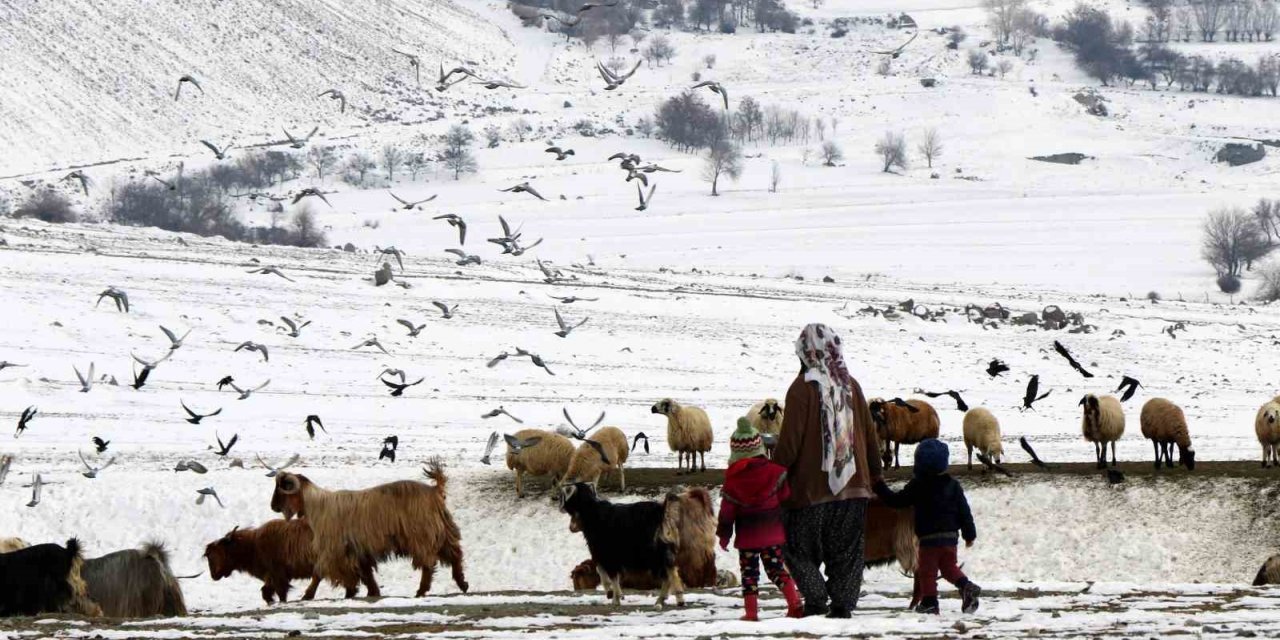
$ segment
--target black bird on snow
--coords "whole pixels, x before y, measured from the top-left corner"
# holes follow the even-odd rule
[[[315,427],[319,426],[321,430],[327,433],[327,429],[325,429],[319,416],[313,414],[307,416],[305,419],[305,427],[310,439],[314,439],[315,435]]]
[[[946,395],[952,398],[955,402],[958,411],[966,412],[970,409],[957,391],[947,391],[943,392],[922,392],[926,397],[935,398]]]
[[[634,452],[639,441],[643,439],[644,445],[644,451],[647,455],[649,452],[649,440],[646,434],[639,432],[633,438],[631,449],[632,452]]]
[[[563,149],[557,146],[553,146],[546,149],[545,152],[557,155],[556,161],[563,161],[568,156],[575,155],[574,149]]]
[[[999,376],[1004,373],[1009,371],[1010,369],[1004,362],[999,359],[993,359],[988,365],[986,372],[990,377],[994,378]]]
[[[388,387],[392,389],[390,395],[393,397],[398,397],[402,396],[405,390],[410,387],[415,386],[423,382],[425,378],[421,378],[415,382],[409,383],[395,383],[382,378],[379,379]]]
[[[153,368],[149,366],[144,366],[140,373],[135,369],[133,373],[134,379],[133,383],[130,386],[136,390],[140,390],[145,384]]]
[[[222,441],[219,435],[215,434],[218,445],[215,451],[215,455],[222,457],[226,457],[238,441],[238,434],[233,434],[229,441],[225,443]]]
[[[1086,378],[1091,378],[1095,375],[1086,370],[1080,363],[1075,360],[1065,347],[1058,341],[1054,341],[1054,350],[1065,359],[1071,367],[1080,373]]]
[[[1139,381],[1129,376],[1125,375],[1116,390],[1118,392],[1124,389],[1124,392],[1121,398],[1121,402],[1128,401],[1135,394],[1137,389],[1142,386]]]
[[[95,447],[97,453],[100,454],[106,452],[111,441],[105,441],[101,438],[96,436],[91,440]]]
[[[1032,375],[1027,385],[1023,400],[1023,404],[1022,411],[1029,410],[1034,410],[1032,405],[1050,395],[1051,391],[1046,391],[1043,395],[1038,395],[1039,381],[1039,375]]]
[[[219,415],[222,409],[220,408],[208,414],[200,414],[187,407],[184,402],[181,402],[182,407],[189,416],[186,421],[191,424],[200,424],[202,419]]]
[[[235,382],[232,376],[226,376],[217,382],[217,388],[219,391],[223,390],[226,386],[231,385]]]
[[[1041,469],[1046,470],[1050,470],[1052,467],[1048,464],[1042,461],[1037,455],[1025,437],[1025,436],[1019,438],[1019,443],[1021,447],[1031,458],[1032,464]]]
[[[202,96],[204,93],[203,89],[197,80],[192,75],[183,75],[179,78],[174,97],[175,102],[179,100],[184,83],[189,83],[201,92]]]
[[[383,447],[379,455],[379,460],[387,459],[394,464],[398,447],[398,437],[393,435],[384,439],[383,443]]]

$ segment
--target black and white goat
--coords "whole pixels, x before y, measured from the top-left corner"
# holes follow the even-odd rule
[[[582,532],[602,583],[611,595],[614,606],[621,605],[621,579],[624,571],[649,573],[661,586],[657,602],[659,608],[663,607],[670,592],[674,591],[678,607],[684,605],[683,586],[676,567],[676,545],[679,538],[678,522],[668,522],[668,513],[674,513],[663,503],[648,501],[624,504],[616,504],[598,498],[589,484],[580,482],[561,489],[561,510],[571,516],[570,531]]]
[[[52,543],[35,545],[0,555],[0,617],[19,615],[28,616],[44,613],[83,613],[87,615],[101,615],[100,610],[87,598],[85,586],[80,574],[83,561],[79,540],[71,537],[64,547]]]

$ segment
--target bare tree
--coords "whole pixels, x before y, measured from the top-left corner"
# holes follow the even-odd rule
[[[889,76],[892,72],[892,57],[885,55],[887,56],[882,56],[875,69],[876,74],[880,76]]]
[[[1005,77],[1008,72],[1012,70],[1013,66],[1012,61],[1006,58],[1002,58],[996,63],[995,69],[1002,79]]]
[[[1239,277],[1244,269],[1251,268],[1253,262],[1262,259],[1275,248],[1267,233],[1258,223],[1255,217],[1239,208],[1229,208],[1213,211],[1205,223],[1202,244],[1202,257],[1213,266],[1220,277]]]
[[[998,43],[1006,45],[1013,30],[1014,18],[1018,11],[1025,7],[1026,0],[983,0],[983,7],[987,11],[989,24]]]
[[[483,131],[488,149],[489,148],[497,148],[501,142],[501,130],[496,124],[489,124]]]
[[[702,171],[702,176],[704,180],[711,183],[711,195],[718,196],[717,188],[719,179],[723,176],[735,181],[740,177],[742,170],[742,155],[738,146],[726,138],[722,138],[711,143],[706,154]]]
[[[1203,42],[1211,42],[1215,40],[1217,33],[1222,26],[1227,16],[1227,0],[1187,0]]]
[[[459,179],[461,174],[475,172],[477,168],[477,163],[471,148],[475,140],[474,134],[465,125],[453,125],[442,139],[440,157],[447,168],[453,171],[455,180]]]
[[[825,141],[820,148],[820,154],[822,158],[824,166],[833,167],[844,158],[842,149],[833,141]]]
[[[816,117],[814,120],[814,125],[817,136],[820,141],[825,140],[826,124],[824,119],[820,117]]]
[[[658,63],[659,67],[664,60],[669,61],[675,56],[675,49],[665,35],[658,35],[649,40],[649,44],[645,51],[645,57]]]
[[[509,128],[510,132],[521,142],[525,142],[526,138],[532,130],[532,128],[528,121],[522,118],[520,118],[510,123]]]
[[[781,180],[781,170],[779,162],[775,160],[771,162],[771,169],[769,187],[769,192],[776,193]]]
[[[638,49],[647,36],[647,32],[639,29],[637,29],[628,34],[633,44],[633,49]]]
[[[985,51],[978,49],[972,49],[967,56],[967,62],[972,74],[980,74],[988,68],[989,58]]]
[[[717,59],[716,54],[706,54],[703,58],[703,62],[708,70],[713,69],[716,63]]]
[[[346,168],[348,183],[353,178],[359,180],[355,183],[361,186],[365,184],[367,173],[376,168],[376,162],[365,153],[361,151],[357,151],[347,159]]]
[[[925,130],[922,138],[917,147],[918,152],[926,159],[928,168],[932,168],[932,161],[941,155],[943,150],[943,146],[940,134],[936,129],[931,127]]]
[[[883,166],[882,171],[888,173],[894,166],[905,170],[908,166],[907,162],[906,139],[901,133],[887,132],[875,146],[875,152],[880,156]]]
[[[429,161],[425,153],[418,151],[414,151],[406,154],[405,161],[405,165],[410,171],[412,180],[417,181],[419,174],[428,166]]]
[[[947,35],[947,47],[950,49],[958,49],[958,46],[967,38],[967,34],[961,26],[956,25],[949,28]]]
[[[333,147],[329,146],[312,146],[308,149],[307,156],[307,160],[316,171],[316,175],[317,179],[323,180],[326,174],[337,162],[337,155]]]
[[[404,159],[404,151],[394,144],[385,144],[382,149],[382,156],[383,166],[387,173],[387,177],[389,181],[393,179],[396,170]]]

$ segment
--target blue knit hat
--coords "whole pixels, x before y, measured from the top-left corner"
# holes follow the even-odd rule
[[[922,477],[941,474],[947,472],[949,465],[949,449],[946,444],[939,440],[930,438],[922,441],[916,446],[914,462],[914,475]]]

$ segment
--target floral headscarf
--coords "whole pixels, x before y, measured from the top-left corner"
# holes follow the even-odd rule
[[[796,343],[797,354],[806,369],[804,376],[805,382],[817,382],[822,405],[820,417],[823,429],[822,448],[823,452],[822,469],[828,473],[829,486],[833,494],[841,492],[856,472],[854,420],[851,398],[852,380],[845,365],[840,340],[833,330],[824,324],[814,323],[805,327]]]

